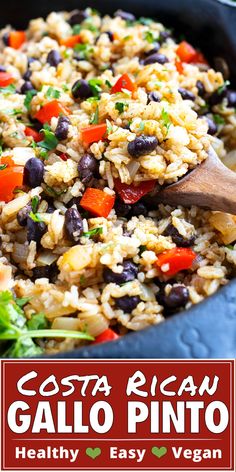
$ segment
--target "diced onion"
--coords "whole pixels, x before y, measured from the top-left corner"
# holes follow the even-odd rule
[[[102,333],[103,332],[107,329],[109,324],[108,321],[101,313],[91,314],[87,312],[83,312],[79,314],[79,319],[81,322],[81,328],[82,328],[86,329],[89,334],[95,337]]]
[[[35,152],[33,148],[29,147],[15,147],[13,150],[13,159],[16,165],[25,166],[26,163],[30,158],[35,157]]]
[[[137,172],[140,166],[140,163],[136,161],[131,161],[127,166],[128,171],[129,171],[130,177],[133,181],[133,179]]]
[[[49,251],[43,251],[45,252],[41,252],[37,258],[37,264],[42,266],[46,266],[50,265],[57,260],[58,256]]]
[[[52,325],[52,329],[71,330],[80,330],[80,322],[78,318],[68,317],[58,317],[54,319]]]

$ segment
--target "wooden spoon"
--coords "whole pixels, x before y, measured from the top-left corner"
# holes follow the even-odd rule
[[[175,206],[180,205],[187,207],[194,205],[212,210],[222,211],[227,213],[236,214],[236,173],[228,169],[220,160],[214,150],[210,148],[208,158],[176,183],[167,186],[156,195],[158,203],[163,203]]]

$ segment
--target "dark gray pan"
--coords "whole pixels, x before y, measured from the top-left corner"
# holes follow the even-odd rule
[[[233,280],[213,296],[187,311],[176,315],[161,324],[136,333],[127,335],[117,341],[83,348],[66,353],[62,353],[55,357],[78,358],[201,358],[236,358],[236,280]],[[24,27],[29,19],[40,16],[45,16],[49,11],[79,8],[90,6],[99,10],[103,13],[111,13],[119,8],[131,11],[138,16],[145,16],[154,17],[168,26],[173,27],[177,34],[184,34],[196,47],[201,47],[210,60],[215,56],[221,56],[225,58],[230,66],[234,83],[236,78],[236,2],[228,0],[105,0],[84,1],[68,0],[42,0],[38,2],[30,0],[9,0],[2,5],[0,21],[2,26],[9,23],[17,27]]]

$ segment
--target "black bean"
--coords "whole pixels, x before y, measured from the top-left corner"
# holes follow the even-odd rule
[[[83,100],[88,98],[92,96],[93,94],[92,90],[89,84],[86,80],[82,79],[78,79],[73,85],[72,88],[72,94],[75,99],[81,99]]]
[[[55,212],[54,211],[57,209],[52,205],[48,204],[47,213],[51,214]]]
[[[134,22],[136,18],[135,17],[132,13],[124,11],[120,9],[119,9],[115,12],[114,16],[117,17],[119,17],[126,21],[130,22]]]
[[[44,171],[44,165],[43,163],[40,159],[33,157],[26,162],[24,169],[24,184],[32,188],[34,188],[41,185],[42,181],[43,181]]]
[[[6,72],[6,68],[4,66],[0,65],[0,72]]]
[[[2,39],[3,42],[5,46],[9,46],[9,33],[7,32],[3,34]]]
[[[188,239],[184,238],[172,224],[169,224],[166,229],[164,233],[167,236],[171,236],[171,237],[173,241],[177,246],[184,247],[189,247],[193,245],[195,240],[195,236],[192,236]]]
[[[141,300],[139,296],[129,296],[127,295],[120,298],[116,298],[115,301],[116,308],[123,310],[126,313],[131,313],[136,307]]]
[[[74,241],[78,241],[81,234],[82,234],[83,230],[83,221],[81,216],[77,209],[73,208],[70,208],[66,211],[65,216],[65,228],[67,236],[70,240]]]
[[[121,201],[116,199],[115,206],[114,206],[116,213],[117,217],[126,217],[129,213],[131,209],[131,205],[125,203]]]
[[[129,142],[127,149],[128,149],[128,153],[133,157],[138,157],[149,153],[155,150],[158,144],[158,142],[157,138],[153,136],[148,136],[142,135],[140,136],[135,138],[133,141]]]
[[[36,222],[31,219],[31,217],[28,217],[27,220],[27,238],[28,242],[34,241],[38,244],[39,244],[41,239],[45,232],[46,232],[47,228],[46,224],[43,222]]]
[[[142,61],[142,64],[145,66],[149,64],[157,63],[162,64],[164,64],[170,61],[169,60],[164,54],[159,53],[155,53],[151,55],[150,55]]]
[[[213,106],[218,104],[221,103],[226,96],[227,92],[227,89],[225,88],[224,87],[221,91],[217,90],[211,94],[211,96],[209,98],[209,102],[210,106]]]
[[[34,87],[30,81],[25,81],[21,87],[20,92],[21,90],[21,94],[27,94],[28,91],[34,90]]]
[[[57,125],[55,132],[55,135],[58,140],[63,140],[67,138],[68,134],[70,121],[65,115],[59,117]]]
[[[230,107],[234,107],[235,109],[236,105],[236,91],[232,90],[227,90],[226,96],[227,98],[229,108]]]
[[[42,128],[42,123],[37,120],[38,119],[32,118],[29,114],[28,116],[29,120],[30,120],[33,125],[33,126],[36,131],[40,131]]]
[[[189,299],[189,292],[187,288],[183,285],[179,285],[171,288],[169,294],[164,296],[164,303],[163,303],[165,307],[172,309],[180,308],[185,306]]]
[[[71,15],[69,21],[68,19],[68,23],[72,26],[77,25],[75,24],[80,24],[84,21],[89,17],[88,13],[84,10],[75,10]]]
[[[217,132],[217,126],[216,124],[211,118],[207,117],[206,118],[208,126],[208,134],[213,135],[215,135]]]
[[[158,52],[160,48],[160,44],[156,42],[154,45],[154,47],[150,50],[144,53],[145,56],[149,56],[154,54]]]
[[[196,97],[195,96],[193,93],[188,90],[181,87],[178,89],[178,93],[179,92],[183,99],[184,100],[190,100],[194,101]]]
[[[22,75],[24,76],[22,76],[25,81],[29,81],[30,78],[32,74],[32,71],[30,69],[26,69],[28,70]]]
[[[99,163],[98,162],[93,156],[89,154],[84,154],[81,158],[78,165],[79,176],[82,183],[87,184],[91,183],[92,182],[94,178],[98,176]]]
[[[159,39],[160,43],[163,44],[167,39],[171,37],[171,32],[170,32],[166,30],[167,31],[164,31],[160,32]]]
[[[133,204],[131,207],[131,215],[129,216],[141,216],[139,215],[147,216],[148,212],[148,210],[144,203],[140,201],[137,201],[139,202]]]
[[[36,279],[43,278],[48,278],[51,283],[55,283],[58,273],[59,275],[59,270],[56,263],[53,263],[53,264],[46,266],[40,266],[33,268],[32,273],[33,271],[32,280],[35,281]]]
[[[60,53],[56,50],[52,50],[48,53],[47,57],[47,61],[46,61],[49,65],[53,67],[57,67],[60,62],[62,62],[62,59]]]
[[[31,204],[28,204],[20,210],[19,211],[17,214],[17,220],[20,226],[25,227],[27,224],[27,219],[29,215],[29,214],[32,210],[32,208]]]
[[[114,272],[110,269],[106,267],[103,272],[104,281],[107,283],[115,283],[119,285],[134,280],[137,276],[138,272],[138,268],[136,264],[129,260],[125,260],[123,263],[123,272],[121,273],[116,273]]]
[[[160,96],[156,91],[153,91],[149,93],[148,96],[148,103],[150,103],[152,101],[156,102],[160,102],[161,101],[161,97]]]
[[[201,98],[202,97],[205,95],[206,91],[203,83],[199,80],[197,80],[196,85],[196,86],[198,90],[198,94]]]

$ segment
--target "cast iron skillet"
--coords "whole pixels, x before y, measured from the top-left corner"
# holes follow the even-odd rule
[[[187,311],[167,319],[164,323],[139,332],[127,335],[117,341],[83,348],[54,356],[65,358],[236,358],[236,279],[214,295]],[[166,25],[174,28],[176,35],[183,34],[196,46],[202,48],[209,60],[215,56],[224,56],[231,69],[234,82],[236,78],[236,2],[229,0],[129,0],[57,0],[34,2],[30,0],[7,0],[1,10],[1,26],[10,23],[16,27],[21,28],[25,27],[29,19],[47,15],[50,11],[69,10],[90,6],[99,10],[103,13],[111,13],[120,8],[131,11],[138,16],[154,17]]]

